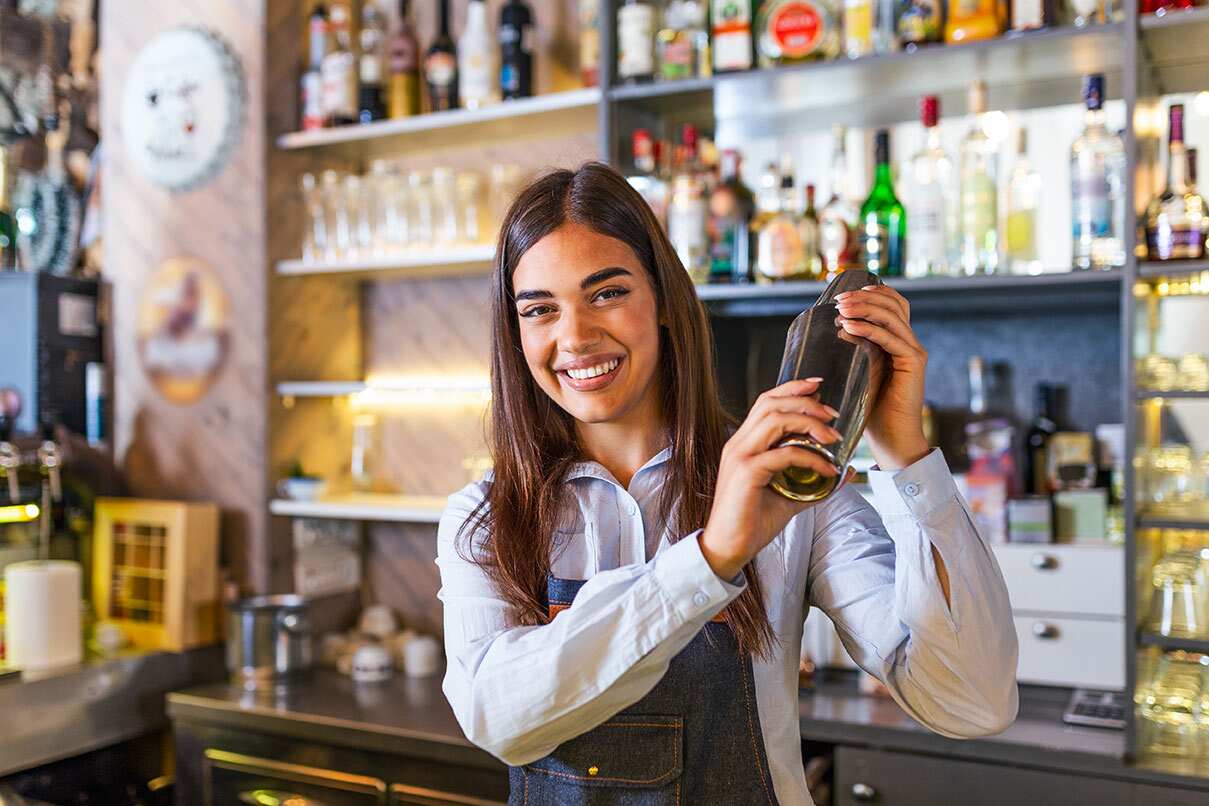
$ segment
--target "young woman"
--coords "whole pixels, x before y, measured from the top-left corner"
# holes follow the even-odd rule
[[[869,475],[882,517],[848,486],[813,507],[783,499],[767,486],[773,474],[791,465],[835,471],[802,448],[773,446],[785,434],[806,433],[833,442],[832,414],[811,398],[817,381],[790,382],[762,394],[735,430],[718,402],[708,321],[686,273],[646,204],[615,171],[598,163],[551,173],[522,191],[502,223],[492,287],[492,476],[453,495],[439,525],[438,551],[448,664],[443,689],[468,739],[510,764],[511,804],[809,804],[800,746],[797,675],[804,619],[811,604],[829,615],[854,661],[885,683],[903,710],[940,734],[968,737],[1000,732],[1016,717],[1016,646],[1006,589],[991,551],[977,533],[940,453],[927,447],[921,425],[926,355],[911,331],[907,301],[889,288],[852,292],[842,299],[837,326],[884,347],[894,368],[865,432],[880,466]]]

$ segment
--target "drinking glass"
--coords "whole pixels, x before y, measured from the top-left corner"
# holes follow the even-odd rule
[[[1178,366],[1176,361],[1169,357],[1156,354],[1152,354],[1144,357],[1141,362],[1139,377],[1144,388],[1159,391],[1170,391],[1176,389],[1178,384]]]
[[[520,188],[521,180],[521,173],[518,165],[507,163],[493,164],[490,172],[488,194],[488,214],[492,231],[498,230],[508,209]]]
[[[454,174],[449,168],[442,166],[432,170],[432,192],[434,240],[437,244],[446,245],[457,243],[459,222]]]
[[[373,231],[371,221],[371,210],[372,204],[366,193],[367,183],[358,174],[347,174],[344,179],[345,200],[352,233],[352,246],[350,258],[364,258],[373,255]]]
[[[1199,555],[1192,552],[1179,551],[1166,554],[1154,567],[1152,574],[1152,597],[1147,630],[1167,637],[1192,638],[1204,633],[1204,598],[1205,590],[1203,582]]]
[[[371,251],[374,256],[381,257],[389,253],[390,227],[387,218],[387,212],[392,192],[389,165],[386,160],[376,159],[371,162],[370,172],[365,178],[365,197],[367,204],[365,217],[368,223]]]
[[[425,172],[412,170],[408,175],[408,218],[410,225],[408,231],[408,242],[414,248],[427,248],[434,244],[433,211],[432,191]]]
[[[382,236],[385,251],[389,254],[397,255],[406,251],[410,244],[411,239],[409,213],[409,200],[408,187],[396,166],[390,166],[383,178],[382,225],[385,231]]]
[[[481,230],[479,224],[480,213],[482,206],[480,202],[481,192],[481,179],[479,175],[474,173],[458,173],[456,180],[457,204],[460,215],[459,235],[461,240],[469,244],[475,244],[481,242]]]
[[[1177,367],[1177,387],[1182,390],[1189,391],[1209,391],[1209,359],[1204,354],[1196,353],[1184,354],[1179,360]]]
[[[303,238],[302,257],[304,261],[313,263],[322,261],[328,253],[327,217],[322,192],[314,175],[308,172],[303,174],[300,181],[303,202],[306,214],[306,225]]]
[[[1146,453],[1144,472],[1149,502],[1154,505],[1168,507],[1192,500],[1195,496],[1192,460],[1192,453],[1189,446],[1177,444],[1165,444],[1149,449]]]
[[[340,176],[336,170],[328,169],[322,173],[323,193],[327,213],[329,240],[329,259],[336,261],[350,259],[354,248],[354,236],[345,194],[342,190]]]
[[[1173,652],[1163,655],[1158,661],[1154,682],[1142,692],[1138,706],[1140,743],[1147,754],[1184,759],[1194,758],[1199,755],[1201,734],[1200,723],[1202,712],[1201,702],[1205,692],[1204,682],[1206,663],[1205,656],[1193,653]]]

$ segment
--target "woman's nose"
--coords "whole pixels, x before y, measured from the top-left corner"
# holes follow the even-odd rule
[[[582,352],[591,347],[599,341],[599,329],[590,313],[574,309],[567,309],[562,314],[559,319],[556,337],[560,351],[571,353]]]

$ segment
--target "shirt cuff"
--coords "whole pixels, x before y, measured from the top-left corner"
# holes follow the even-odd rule
[[[922,520],[938,508],[951,502],[959,494],[946,462],[939,448],[933,448],[927,455],[905,468],[895,471],[870,470],[868,474],[870,486],[873,490],[879,512],[884,517],[906,517]]]
[[[741,571],[738,578],[742,584],[732,584],[718,577],[703,555],[699,541],[700,529],[684,537],[661,552],[654,560],[653,576],[668,600],[685,620],[712,618],[739,595],[745,587],[745,579]]]

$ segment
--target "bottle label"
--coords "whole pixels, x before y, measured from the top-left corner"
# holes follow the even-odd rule
[[[939,186],[921,187],[912,199],[912,204],[907,221],[908,230],[907,245],[910,262],[932,268],[943,263],[945,255],[945,237],[944,233],[945,209],[943,194]]]
[[[621,77],[633,77],[649,75],[654,72],[653,36],[654,32],[654,8],[646,4],[632,4],[623,6],[618,10],[618,45],[619,49],[618,72]]]
[[[963,240],[973,243],[980,250],[986,242],[988,233],[992,232],[996,225],[996,185],[987,173],[978,172],[966,177],[961,186],[962,226]]]
[[[324,113],[322,105],[322,79],[319,72],[311,70],[303,74],[301,81],[302,118],[302,130],[309,130],[322,128],[324,124]]]
[[[1182,228],[1177,229],[1171,228],[1157,227],[1148,229],[1147,235],[1148,253],[1150,259],[1164,260],[1175,259],[1199,259],[1205,257],[1205,232],[1198,227]]]
[[[898,32],[904,43],[921,43],[938,41],[941,35],[942,17],[940,5],[934,0],[909,0],[899,19]]]
[[[439,52],[428,56],[425,63],[425,73],[429,84],[440,87],[449,87],[453,82],[457,72],[457,63],[451,54]]]
[[[820,215],[820,246],[828,272],[833,272],[846,268],[850,261],[853,243],[852,232],[840,212],[829,205]]]
[[[693,77],[694,71],[694,47],[688,36],[682,33],[677,33],[673,38],[663,41],[662,46],[659,71],[662,78],[670,80],[674,80]]]
[[[779,216],[766,223],[760,232],[757,248],[757,270],[761,275],[772,278],[784,278],[791,277],[802,272],[804,264],[804,250],[799,229],[789,217]]]
[[[713,35],[714,67],[718,70],[744,70],[752,67],[752,43],[750,3],[737,0],[713,0]]]
[[[851,0],[844,5],[844,17],[845,49],[848,56],[853,57],[868,54],[872,49],[871,37],[872,33],[873,11],[871,0]]]
[[[329,54],[325,59],[321,67],[322,85],[322,105],[325,116],[352,118],[356,117],[356,97],[357,81],[354,56],[350,52],[342,51]]]
[[[686,268],[690,270],[700,266],[707,253],[706,221],[707,215],[707,206],[704,198],[699,195],[688,197],[677,197],[668,208],[668,234],[669,240]]]
[[[1082,170],[1077,172],[1074,178],[1073,188],[1074,208],[1072,218],[1074,240],[1108,235],[1111,231],[1111,208],[1109,180],[1107,173],[1095,170],[1093,165],[1091,170]]]
[[[816,4],[802,0],[790,0],[773,9],[767,23],[768,33],[783,59],[797,59],[806,57],[812,54],[820,44],[824,30],[824,18]]]
[[[388,113],[391,118],[400,118],[418,114],[420,105],[420,93],[418,76],[413,73],[397,73],[390,76],[388,100]]]
[[[1043,0],[1013,0],[1012,9],[1012,29],[1017,30],[1027,30],[1041,27],[1043,23]]]
[[[488,101],[491,97],[494,77],[489,60],[489,53],[482,51],[463,52],[460,68],[459,83],[459,93],[460,99],[463,104]]]
[[[360,81],[364,84],[380,84],[382,79],[382,58],[377,54],[364,54],[360,60]]]

